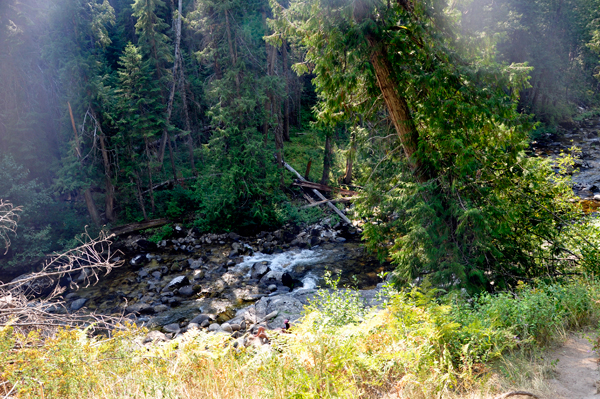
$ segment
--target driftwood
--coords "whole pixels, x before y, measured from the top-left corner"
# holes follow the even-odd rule
[[[165,218],[161,218],[163,219],[158,219],[150,220],[142,222],[133,223],[126,225],[121,226],[111,229],[111,234],[118,236],[141,230],[163,226],[169,222],[169,220]]]
[[[316,202],[314,200],[310,199],[311,203],[300,208],[300,209],[304,209],[322,205],[328,202],[334,203],[343,202],[349,202],[352,200],[349,198],[339,198],[337,199],[320,201]]]
[[[322,184],[304,181],[300,181],[296,180],[293,185],[307,188],[316,189],[320,191],[329,192],[333,192],[338,193],[342,195],[346,195],[353,196],[359,194],[354,191],[337,188],[333,188]]]
[[[313,193],[318,196],[321,200],[326,201],[325,204],[330,207],[333,211],[337,213],[343,221],[349,224],[352,224],[351,220],[347,218],[342,211],[341,211],[333,204],[320,192],[316,189],[312,189]],[[294,173],[301,182],[305,182],[305,179],[295,170],[288,164],[286,162],[282,161],[283,166],[290,171]]]

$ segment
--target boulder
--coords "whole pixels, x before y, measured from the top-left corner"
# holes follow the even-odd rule
[[[164,287],[163,291],[165,291],[171,289],[179,288],[181,287],[189,284],[189,279],[185,276],[178,276],[174,278]]]
[[[167,333],[171,333],[176,334],[180,332],[181,330],[181,329],[178,323],[171,323],[173,324],[169,324],[163,327],[163,331]]]
[[[220,326],[222,330],[229,333],[233,333],[233,331],[234,331],[229,323],[224,323]]]
[[[208,332],[219,332],[224,331],[218,323],[213,323],[208,326]]]
[[[88,300],[87,298],[80,298],[71,303],[70,309],[73,311],[76,311],[81,309],[85,304]]]
[[[154,313],[154,309],[151,305],[143,303],[137,303],[126,307],[128,308],[125,309],[125,313],[144,314],[150,314]]]
[[[269,263],[267,262],[257,262],[252,265],[250,272],[251,272],[251,278],[257,280],[259,280],[264,276],[270,271]]]
[[[189,297],[195,294],[194,289],[192,285],[187,285],[182,287],[180,287],[178,292],[179,294],[180,295],[184,297]]]
[[[211,315],[205,314],[199,314],[190,321],[190,323],[195,323],[200,325],[205,321],[210,321],[214,319]]]
[[[163,333],[159,331],[155,330],[156,331],[150,331],[146,336],[143,341],[144,344],[149,343],[161,342],[165,342],[169,340],[168,339],[167,336]]]

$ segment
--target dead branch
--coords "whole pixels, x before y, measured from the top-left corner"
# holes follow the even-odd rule
[[[17,228],[19,217],[18,212],[22,212],[22,207],[14,207],[12,203],[6,202],[0,199],[0,240],[4,242],[5,248],[5,254],[10,246],[10,240],[9,233],[15,233]]]
[[[82,312],[70,312],[61,296],[66,290],[66,284],[70,284],[71,288],[77,289],[79,284],[87,286],[97,283],[102,275],[108,274],[113,268],[121,266],[124,262],[117,259],[111,248],[111,240],[112,236],[105,232],[101,232],[98,238],[92,239],[87,232],[80,239],[81,245],[63,253],[52,256],[45,263],[41,271],[20,276],[8,283],[0,283],[0,327],[10,326],[24,331],[30,329],[53,329],[66,326],[93,326],[97,328],[112,329],[120,325],[120,318],[110,317]]]

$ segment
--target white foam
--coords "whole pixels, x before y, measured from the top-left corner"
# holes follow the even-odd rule
[[[324,260],[326,257],[322,250],[317,248],[318,249],[307,249],[288,251],[281,253],[268,255],[258,252],[251,256],[245,256],[243,261],[235,267],[239,270],[247,272],[249,275],[251,267],[254,263],[266,261],[269,262],[270,271],[281,272],[288,271],[299,265],[308,265],[315,264]]]

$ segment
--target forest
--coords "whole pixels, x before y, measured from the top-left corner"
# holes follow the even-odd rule
[[[576,331],[591,331],[587,352],[598,354],[600,310],[600,174],[600,0],[0,0],[0,242],[0,392],[1,397],[238,398],[487,398],[509,390],[504,396],[558,397],[534,381],[551,379],[556,364],[546,352]]]
[[[529,142],[556,134],[595,112],[598,101],[600,33],[596,0],[489,1],[485,0],[427,1],[246,1],[8,0],[0,4],[0,101],[0,198],[24,209],[11,245],[0,261],[5,272],[25,272],[50,252],[70,248],[85,226],[94,230],[163,217],[203,231],[253,233],[320,217],[299,207],[303,200],[280,161],[287,161],[302,172],[308,163],[315,165],[309,178],[324,185],[361,188],[352,208],[355,218],[367,221],[363,237],[368,247],[397,263],[399,282],[427,274],[439,283],[453,277],[478,290],[495,279],[509,285],[519,279],[564,273],[565,250],[588,268],[595,268],[595,247],[579,237],[572,221],[585,222],[570,203],[567,176],[557,177],[549,165],[528,155]],[[583,243],[575,251],[568,248],[573,240]]]

